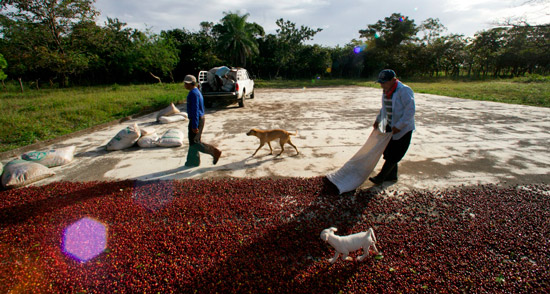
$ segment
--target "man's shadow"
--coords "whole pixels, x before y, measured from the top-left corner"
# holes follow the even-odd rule
[[[79,189],[58,194],[43,199],[30,201],[26,203],[0,209],[0,224],[5,225],[22,223],[30,219],[44,214],[53,212],[93,198],[105,197],[105,190],[111,193],[133,187],[133,181],[127,180],[118,182],[95,182],[85,183],[78,185],[69,185],[72,187],[79,187]],[[21,193],[29,193],[31,195],[26,199],[32,199],[36,190],[40,191],[43,187],[26,187],[28,188],[17,190]],[[63,183],[48,184],[51,189],[55,189],[56,185],[66,185]]]
[[[196,175],[204,173],[211,171],[222,170],[220,171],[227,170],[234,171],[250,169],[251,168],[256,168],[275,159],[272,158],[267,158],[260,160],[258,160],[252,163],[248,163],[252,156],[246,158],[237,162],[225,163],[227,164],[205,167],[190,167],[183,165],[179,167],[168,170],[153,173],[145,175],[136,178],[134,179],[143,181],[150,180],[169,180],[190,178]]]
[[[323,229],[333,226],[342,234],[348,234],[362,219],[363,211],[375,194],[367,190],[357,194],[350,192],[339,195],[335,186],[324,177],[306,179],[312,183],[306,184],[318,187],[309,192],[308,203],[303,203],[304,209],[298,212],[285,210],[285,205],[281,205],[277,215],[269,217],[268,222],[272,217],[276,223],[278,218],[287,218],[280,225],[273,227],[267,224],[267,230],[259,234],[251,244],[244,245],[222,261],[212,266],[194,280],[192,286],[205,292],[214,292],[229,288],[233,291],[263,293],[271,292],[314,293],[338,293],[347,280],[351,278],[361,267],[358,262],[346,261],[345,266],[332,265],[326,260],[334,254],[334,249],[320,239],[320,234]],[[281,196],[299,194],[300,189],[290,179],[281,185],[286,187]],[[304,278],[300,276],[313,266],[320,267],[321,271]],[[361,262],[370,266],[375,261],[371,258]],[[211,281],[220,281],[219,284],[210,284]],[[258,223],[259,231],[263,224]],[[256,211],[253,206],[249,210]],[[238,279],[242,276],[247,279]],[[301,249],[306,247],[308,251]]]

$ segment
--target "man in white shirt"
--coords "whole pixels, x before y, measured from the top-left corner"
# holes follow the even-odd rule
[[[393,134],[391,139],[383,153],[385,162],[380,172],[374,177],[370,177],[369,180],[377,185],[381,184],[385,181],[397,181],[398,163],[404,156],[408,149],[415,126],[414,118],[415,112],[415,108],[414,93],[411,88],[402,83],[397,79],[394,71],[390,69],[385,69],[380,72],[377,82],[380,83],[383,90],[382,101],[382,106],[378,115],[373,125],[374,128],[379,128],[382,123],[382,129]]]

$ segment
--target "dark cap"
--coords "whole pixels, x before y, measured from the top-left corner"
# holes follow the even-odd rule
[[[379,73],[377,82],[380,83],[388,82],[389,81],[396,77],[396,75],[394,71],[390,69],[384,69]]]

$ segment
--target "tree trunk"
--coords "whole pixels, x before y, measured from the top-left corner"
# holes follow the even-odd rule
[[[25,92],[24,91],[23,86],[22,79],[20,76],[18,79],[20,85],[21,93]]]
[[[3,89],[7,91],[7,88],[4,82],[4,80],[1,80]]]
[[[160,78],[156,76],[151,72],[150,73],[151,76],[159,81],[159,84],[162,84],[162,82]]]

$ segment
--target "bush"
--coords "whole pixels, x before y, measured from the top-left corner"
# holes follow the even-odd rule
[[[529,83],[535,82],[538,83],[543,83],[550,82],[550,76],[544,76],[537,74],[529,74],[523,77],[518,77],[513,79],[514,82]]]

